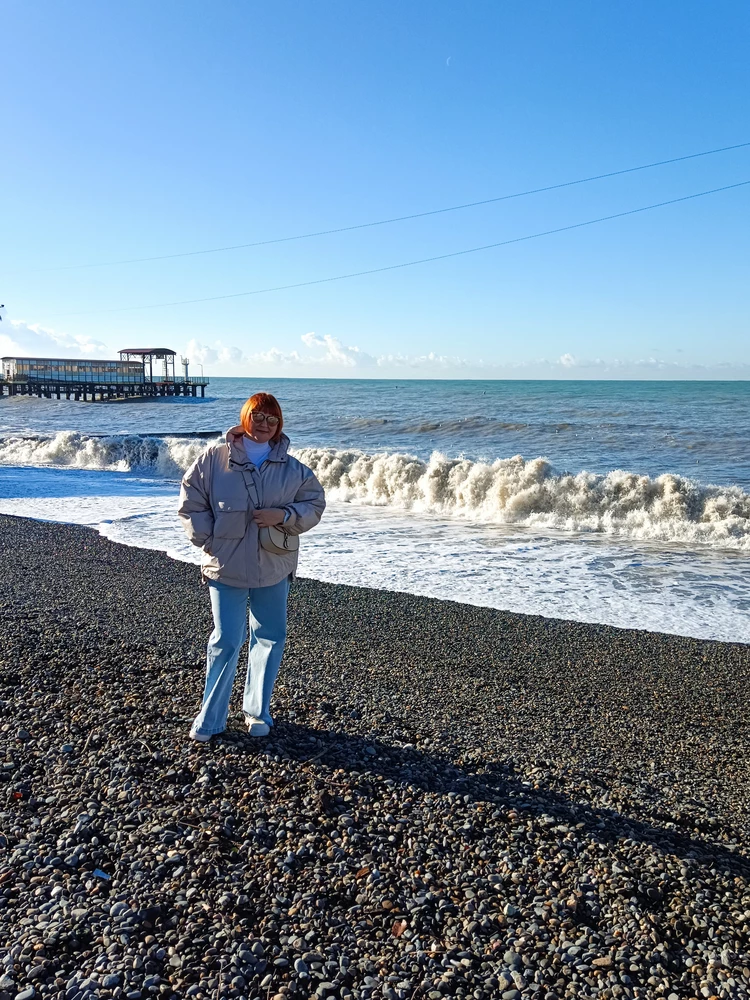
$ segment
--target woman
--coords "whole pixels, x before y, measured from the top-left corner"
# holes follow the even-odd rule
[[[288,454],[289,438],[282,433],[283,417],[279,402],[270,394],[259,392],[246,401],[241,410],[240,425],[228,430],[224,442],[207,448],[183,477],[178,512],[190,541],[203,550],[202,576],[209,586],[214,628],[208,643],[206,680],[202,707],[191,728],[190,738],[204,743],[224,729],[240,650],[247,637],[248,603],[250,615],[250,642],[243,708],[250,736],[266,736],[273,722],[269,706],[285,643],[287,602],[291,578],[297,568],[297,536],[318,524],[325,507],[324,491],[311,470]]]

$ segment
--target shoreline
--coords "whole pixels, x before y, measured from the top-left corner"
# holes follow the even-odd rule
[[[430,570],[425,576],[418,557],[406,559],[403,547],[390,555],[383,542],[385,532],[376,530],[371,507],[339,503],[335,521],[330,517],[303,548],[301,574],[321,582],[428,597],[473,607],[488,607],[518,615],[750,646],[750,618],[744,614],[750,590],[740,571],[748,558],[738,551],[703,551],[699,546],[687,553],[681,544],[640,540],[635,554],[629,539],[591,535],[571,536],[554,529],[545,529],[541,537],[532,526],[489,526],[477,533],[469,522],[423,518],[426,532],[436,532]],[[184,537],[164,495],[166,481],[154,480],[154,521],[137,516],[149,511],[142,501],[111,504],[108,482],[102,487],[96,476],[122,477],[112,470],[80,470],[76,475],[93,477],[84,515],[54,498],[57,489],[67,487],[57,477],[71,475],[70,469],[42,468],[53,477],[40,480],[39,493],[29,500],[17,498],[0,502],[0,516],[23,516],[36,521],[90,527],[116,543],[165,552],[178,561],[195,564],[197,554]],[[486,544],[511,545],[498,559],[491,556],[483,574],[473,572],[474,561],[486,559]],[[386,513],[388,531],[401,532],[407,521],[400,510]],[[16,480],[23,468],[4,467],[11,470],[8,491],[24,492]],[[404,538],[418,552],[419,531]],[[531,550],[541,544],[541,559],[535,559]],[[30,475],[38,475],[41,467],[31,466]],[[525,555],[515,559],[516,544]]]
[[[259,997],[414,997],[443,996],[627,997],[750,996],[747,918],[750,902],[750,686],[750,646],[515,614],[401,593],[297,580],[291,594],[289,640],[273,706],[277,724],[268,740],[250,740],[233,710],[227,734],[202,747],[188,742],[186,731],[199,704],[210,613],[196,568],[155,551],[113,544],[92,529],[0,515],[0,578],[3,733],[7,744],[0,824],[0,958],[10,956],[12,986],[0,984],[0,1000],[9,1000],[30,984],[40,994],[65,1000],[71,978],[94,996]]]

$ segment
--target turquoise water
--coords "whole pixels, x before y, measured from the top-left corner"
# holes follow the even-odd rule
[[[281,401],[293,449],[321,478],[330,504],[321,525],[303,540],[301,573],[318,579],[404,591],[527,613],[747,642],[750,633],[750,382],[631,382],[276,380],[214,379],[205,400],[164,400],[134,404],[98,404],[16,398],[0,400],[0,512],[90,525],[119,542],[164,551],[189,562],[198,558],[178,526],[175,511],[180,476],[197,455],[238,419],[240,406],[254,390],[272,391]]]
[[[68,429],[94,434],[168,434],[220,432],[236,422],[239,406],[255,390],[271,391],[281,400],[289,433],[295,445],[407,452],[426,459],[433,451],[487,461],[520,454],[527,458],[545,456],[557,471],[608,473],[615,468],[656,476],[666,472],[692,477],[702,483],[736,484],[750,490],[750,382],[693,382],[409,381],[213,378],[205,400],[171,400],[139,404],[97,405],[60,401],[16,399],[0,401],[0,437],[20,432],[45,433]]]

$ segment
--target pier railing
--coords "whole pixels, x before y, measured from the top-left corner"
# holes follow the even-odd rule
[[[128,385],[170,384],[184,384],[204,386],[210,383],[210,378],[201,376],[158,378],[148,380],[143,378],[127,377],[108,377],[104,376],[88,377],[65,375],[61,376],[25,375],[0,376],[0,382],[8,384],[63,383],[89,384],[93,383],[111,385],[117,384]]]
[[[39,398],[72,398],[77,401],[98,400],[130,400],[172,396],[204,397],[206,386],[209,380],[204,378],[174,379],[158,381],[135,381],[111,379],[80,379],[76,381],[41,377],[13,376],[9,378],[0,378],[0,398],[6,396],[35,396]]]

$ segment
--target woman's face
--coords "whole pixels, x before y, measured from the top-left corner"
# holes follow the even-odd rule
[[[265,413],[261,410],[253,410],[251,413],[250,430],[246,432],[253,441],[263,444],[268,442],[275,435],[278,425],[278,418],[274,415]]]

